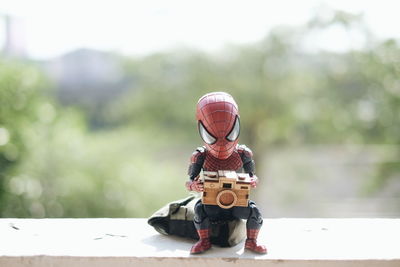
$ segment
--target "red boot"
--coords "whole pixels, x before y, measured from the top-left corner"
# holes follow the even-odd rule
[[[210,229],[201,229],[197,231],[200,238],[200,239],[196,244],[195,243],[191,249],[190,253],[193,254],[197,254],[202,253],[207,250],[211,248],[211,244],[209,236],[210,236]]]
[[[266,254],[267,252],[267,250],[265,246],[263,245],[258,245],[257,243],[257,239],[259,231],[259,229],[247,229],[247,238],[245,242],[245,249],[247,249],[256,253],[262,254]]]

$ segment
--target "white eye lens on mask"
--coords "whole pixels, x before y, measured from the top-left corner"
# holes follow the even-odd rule
[[[227,140],[231,142],[235,141],[238,137],[240,132],[240,124],[239,117],[237,116],[234,124],[231,131],[230,132],[226,137]]]
[[[199,129],[200,135],[204,142],[205,142],[210,145],[214,144],[217,140],[216,138],[209,133],[200,121],[199,122]]]

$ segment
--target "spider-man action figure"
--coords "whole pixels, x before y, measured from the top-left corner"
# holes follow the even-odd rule
[[[196,115],[200,135],[205,143],[204,146],[197,148],[192,155],[188,173],[190,179],[186,184],[187,189],[193,191],[202,192],[204,188],[202,183],[199,179],[200,170],[209,171],[227,170],[248,173],[252,179],[251,186],[256,188],[257,182],[257,178],[255,174],[255,166],[250,149],[243,145],[238,145],[238,139],[240,131],[240,124],[238,107],[232,96],[223,92],[214,92],[205,95],[198,100]],[[211,248],[210,235],[210,223],[223,220],[246,219],[247,237],[245,244],[245,248],[256,253],[265,254],[267,251],[265,246],[257,244],[257,236],[263,222],[261,214],[253,201],[250,200],[247,207],[233,207],[228,209],[224,209],[216,205],[205,205],[199,200],[195,207],[195,212],[194,223],[200,239],[191,249],[191,254],[196,254],[201,253]]]

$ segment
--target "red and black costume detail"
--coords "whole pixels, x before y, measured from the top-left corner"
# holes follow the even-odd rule
[[[190,162],[188,173],[190,179],[193,180],[200,174],[201,170],[207,171],[230,170],[234,170],[237,172],[243,172],[248,173],[252,177],[255,173],[255,164],[253,158],[252,160],[253,155],[251,150],[244,145],[237,145],[236,149],[235,149],[230,157],[224,160],[221,160],[214,157],[206,151],[206,146],[198,147],[192,155]]]
[[[249,173],[250,176],[256,178],[255,173],[255,164],[253,160],[251,150],[244,145],[238,145],[238,139],[240,130],[238,109],[237,105],[230,94],[219,92],[204,95],[198,102],[196,115],[198,122],[199,132],[206,146],[198,147],[192,155],[188,173],[190,179],[188,189],[193,190],[197,189],[196,181],[201,171],[233,170],[233,171]],[[259,211],[254,202],[250,200],[247,207],[233,207],[229,209],[223,209],[216,205],[205,205],[199,200],[195,206],[195,212],[194,223],[199,235],[200,239],[191,249],[191,254],[201,253],[212,247],[209,239],[210,229],[210,224],[237,219],[246,219],[247,237],[245,248],[258,253],[265,254],[266,250],[265,246],[257,245],[257,236],[263,222],[262,216]]]

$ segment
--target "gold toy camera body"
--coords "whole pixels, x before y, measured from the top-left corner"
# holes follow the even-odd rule
[[[224,209],[228,209],[235,206],[247,207],[248,205],[250,191],[251,185],[250,186],[251,179],[248,173],[237,173],[234,171],[227,171],[221,170],[217,172],[204,171],[202,179],[204,185],[204,189],[202,197],[202,203],[208,205],[217,205]]]

